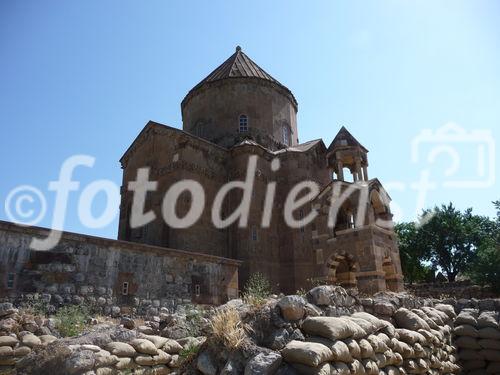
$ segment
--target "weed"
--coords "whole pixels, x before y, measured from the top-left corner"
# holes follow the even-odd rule
[[[210,322],[213,339],[220,343],[226,348],[230,350],[234,350],[239,348],[247,336],[246,333],[246,325],[241,320],[238,312],[233,308],[227,308],[216,312],[214,316],[212,317]]]
[[[55,315],[56,321],[57,321],[56,326],[60,334],[64,337],[70,337],[75,336],[83,332],[87,326],[87,322],[91,317],[90,310],[87,306],[83,305],[74,305],[70,306],[65,306],[59,309]]]
[[[254,305],[260,305],[270,296],[271,292],[271,285],[269,281],[263,274],[259,273],[253,273],[245,285],[243,295],[243,299],[248,303]]]

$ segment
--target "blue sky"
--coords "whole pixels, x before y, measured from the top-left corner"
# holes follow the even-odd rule
[[[420,203],[427,207],[451,201],[459,208],[473,207],[476,213],[494,215],[491,201],[500,198],[498,178],[491,172],[498,172],[499,148],[480,173],[476,173],[478,155],[487,155],[500,136],[500,1],[321,1],[310,2],[272,1],[233,2],[221,1],[4,1],[0,2],[0,201],[4,202],[9,192],[21,184],[33,185],[45,194],[49,210],[39,225],[50,227],[54,193],[47,190],[48,182],[57,179],[62,162],[71,155],[86,154],[96,157],[94,168],[81,167],[73,174],[83,188],[95,179],[109,179],[121,184],[120,157],[149,119],[181,128],[180,102],[189,89],[229,56],[238,44],[259,65],[292,90],[299,103],[299,137],[301,141],[323,138],[327,146],[343,124],[369,149],[369,177],[377,177],[388,187],[398,218],[412,220]],[[443,143],[455,149],[460,158],[456,171],[444,174],[451,163],[449,155],[440,154],[432,164],[426,157],[439,144],[423,141],[419,160],[412,162],[411,143],[425,128],[435,131],[451,121],[468,133],[458,141],[451,139]],[[105,228],[90,230],[81,224],[76,214],[79,192],[71,192],[65,230],[116,238],[117,219]],[[425,173],[434,187],[423,199],[412,187]],[[446,181],[482,182],[483,187],[445,187]],[[96,215],[102,210],[104,198],[99,195],[92,206]],[[8,219],[4,207],[0,207],[0,219]],[[470,134],[479,130],[490,131],[476,137]]]

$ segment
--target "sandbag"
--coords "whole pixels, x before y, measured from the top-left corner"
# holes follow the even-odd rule
[[[444,326],[450,319],[447,314],[441,311],[431,307],[425,306],[421,307],[421,308],[436,324],[440,326]]]
[[[403,357],[404,358],[409,358],[414,355],[414,351],[412,347],[406,343],[393,338],[392,340],[391,338],[392,346],[393,350],[398,353],[400,353]]]
[[[417,309],[412,309],[411,311],[418,315],[421,318],[428,324],[430,328],[434,329],[438,329],[438,325],[431,319],[429,317],[423,310]]]
[[[459,314],[455,320],[455,324],[457,325],[464,324],[468,324],[474,326],[478,325],[477,324],[477,320],[476,320],[478,313],[478,311],[473,309],[463,309]]]
[[[409,329],[415,331],[419,329],[430,330],[430,328],[426,321],[421,318],[413,312],[409,310],[404,308],[400,308],[394,313],[393,317],[398,327],[403,328]]]
[[[366,375],[366,373],[365,369],[363,365],[360,361],[355,359],[353,362],[348,365],[350,372],[351,375]]]
[[[328,363],[322,364],[321,366],[317,367],[313,367],[295,363],[292,363],[292,367],[300,374],[307,375],[328,375],[335,374],[334,369],[332,365]]]
[[[347,364],[340,362],[336,362],[331,365],[335,368],[334,369],[331,373],[331,374],[340,375],[350,375],[350,370]]]
[[[375,353],[383,353],[388,350],[389,350],[388,346],[379,337],[375,335],[370,335],[366,338],[372,347]]]
[[[386,366],[392,365],[396,365],[401,364],[403,360],[400,354],[399,353],[395,353],[391,350],[390,349],[383,353],[386,359]]]
[[[388,325],[390,323],[378,318],[375,316],[365,312],[357,312],[353,314],[352,313],[351,317],[356,318],[360,318],[368,321],[375,326],[375,327],[377,331],[382,329]]]
[[[176,354],[180,353],[183,349],[182,345],[181,345],[176,341],[172,339],[167,339],[167,340],[163,346],[162,350],[170,354]]]
[[[331,341],[331,340],[321,337],[317,336],[313,336],[308,339],[309,343],[310,342],[322,344],[331,350],[331,358],[333,361],[337,361],[349,363],[352,362],[353,359],[350,353],[349,347],[347,345],[344,341],[340,340]]]
[[[499,329],[498,317],[498,313],[491,311],[485,311],[481,313],[477,319],[477,326],[480,328],[490,327]]]
[[[137,354],[136,350],[130,345],[126,343],[120,342],[111,342],[106,345],[106,350],[110,352],[110,353],[119,357],[135,357]]]
[[[448,304],[436,304],[434,307],[435,309],[443,312],[452,320],[456,318],[456,314],[454,309],[453,306],[452,306]]]
[[[443,332],[438,329],[438,330],[433,329],[431,328],[430,332],[432,333],[436,341],[434,342],[437,344],[438,344],[444,341],[445,339]]]
[[[375,356],[377,364],[379,368],[380,369],[388,365],[386,356],[382,353],[376,353]]]
[[[149,340],[145,339],[135,339],[130,342],[131,346],[139,353],[151,355],[156,355],[158,354],[158,350],[153,342]]]
[[[460,367],[457,365],[451,362],[444,362],[441,367],[440,372],[439,370],[438,374],[452,374],[456,373],[460,371]]]
[[[480,339],[479,338],[478,343],[481,348],[488,349],[499,350],[500,352],[500,340],[484,339]]]
[[[345,339],[344,342],[347,346],[349,350],[349,352],[352,358],[359,359],[361,359],[361,350],[359,345],[357,341],[351,338],[347,339]]]
[[[480,358],[482,358],[488,361],[496,362],[500,362],[500,351],[489,349],[483,349],[479,351]]]
[[[470,325],[466,324],[462,325],[460,325],[454,328],[454,335],[459,336],[478,337],[478,330],[474,327]]]
[[[361,351],[361,358],[366,359],[375,359],[374,355],[375,355],[373,348],[369,342],[369,341],[365,339],[360,339],[362,340],[357,341]]]
[[[466,336],[459,336],[455,341],[456,346],[459,348],[478,350],[482,349],[481,348],[479,344],[477,339],[472,337]]]
[[[483,339],[487,339],[500,340],[500,330],[490,327],[486,327],[478,330],[478,334],[479,338]]]
[[[334,340],[343,339],[351,337],[356,338],[361,338],[366,336],[366,332],[358,325],[352,321],[344,318],[330,317],[309,317],[302,323],[302,330],[310,335],[316,335],[327,338],[333,341]]]
[[[164,337],[152,335],[145,335],[143,334],[138,336],[138,338],[142,338],[146,339],[150,341],[154,344],[157,349],[161,349],[170,339]]]
[[[399,340],[407,343],[412,345],[418,342],[419,343],[423,344],[427,343],[425,337],[421,334],[415,331],[410,330],[401,328],[395,329],[399,336]]]
[[[388,366],[383,369],[383,370],[386,375],[400,375],[400,372],[398,368],[394,366]]]
[[[379,368],[376,362],[372,359],[363,359],[362,361],[363,367],[364,365],[366,375],[378,375],[379,373]]]
[[[332,352],[328,347],[320,343],[296,341],[298,340],[291,340],[281,352],[284,360],[288,362],[303,364],[307,366],[316,367],[321,364],[329,361],[333,359]]]
[[[375,335],[383,342],[388,346],[386,347],[390,347],[391,343],[391,339],[385,334],[381,332],[380,332]]]
[[[479,356],[479,352],[477,350],[467,349],[460,349],[458,353],[460,360],[464,361],[481,359],[482,357]]]
[[[421,357],[425,354],[425,350],[421,344],[417,343],[416,342],[413,346],[413,349],[416,357]]]
[[[479,359],[465,360],[462,357],[461,364],[463,369],[467,371],[477,369],[481,369],[486,367],[486,363],[483,359]],[[477,359],[477,354],[476,357]]]
[[[398,335],[394,326],[394,325],[389,322],[385,322],[387,323],[385,327],[378,332],[380,332],[385,334],[390,337],[394,337],[399,339],[399,335]]]
[[[379,330],[378,329],[374,324],[367,320],[359,317],[355,317],[351,316],[346,318],[358,325],[364,330],[366,334],[372,334]]]
[[[423,336],[424,336],[426,345],[427,344],[434,343],[436,339],[430,330],[429,331],[421,329],[419,329],[418,332],[419,333]]]

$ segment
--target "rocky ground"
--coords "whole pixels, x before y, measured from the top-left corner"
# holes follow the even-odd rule
[[[124,316],[113,319],[94,319],[83,334],[70,338],[61,336],[54,318],[40,317],[14,307],[9,303],[0,304],[0,374],[184,374],[189,375],[244,374],[289,375],[298,374],[459,374],[500,374],[500,331],[498,325],[498,300],[482,301],[445,301],[417,298],[407,294],[381,293],[369,298],[361,298],[355,291],[333,286],[318,286],[305,295],[277,296],[255,301],[233,300],[217,308],[187,308],[174,313],[158,310],[158,314],[140,318]]]

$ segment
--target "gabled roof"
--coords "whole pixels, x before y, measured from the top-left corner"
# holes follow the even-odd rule
[[[308,151],[319,145],[322,149],[326,151],[326,147],[321,139],[312,140],[298,145],[292,146],[274,151],[267,148],[258,143],[253,140],[249,139],[245,139],[230,148],[233,149],[244,146],[251,146],[258,147],[264,150],[270,154],[276,155],[291,152],[297,152],[299,153]]]
[[[333,140],[328,148],[328,151],[332,151],[334,148],[350,146],[351,147],[360,147],[363,151],[368,152],[368,150],[356,140],[356,139],[343,125]]]
[[[183,130],[156,122],[150,120],[144,127],[127,149],[122,156],[118,162],[123,162],[124,160],[134,147],[142,140],[149,130],[156,127],[176,133],[182,134],[189,138],[195,139],[202,142],[221,150],[226,151],[228,150],[221,146],[211,142],[207,140],[196,136],[190,133]]]
[[[317,200],[324,196],[331,189],[333,185],[339,185],[351,186],[355,188],[361,188],[364,184],[364,186],[368,185],[368,188],[370,192],[375,189],[380,191],[381,189],[391,202],[392,200],[381,183],[377,178],[373,178],[367,181],[360,181],[361,183],[337,180],[333,180],[326,184],[319,193],[313,200]]]
[[[278,150],[274,153],[295,152],[305,152],[309,150],[318,145],[318,144],[323,145],[323,147],[326,151],[326,147],[323,142],[322,139],[315,139],[317,140],[313,140],[305,142],[304,143]]]
[[[190,90],[184,99],[183,103],[187,100],[190,94],[206,84],[226,79],[237,78],[251,78],[264,80],[273,83],[286,91],[296,106],[297,106],[297,102],[290,90],[283,85],[260,67],[243,52],[240,46],[237,46],[234,54],[232,55],[200,82]]]

